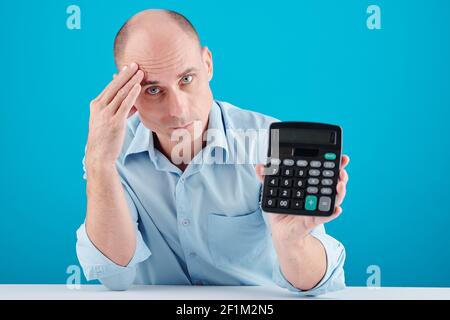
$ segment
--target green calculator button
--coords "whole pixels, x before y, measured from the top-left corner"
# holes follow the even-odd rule
[[[336,154],[334,153],[326,153],[324,156],[326,160],[335,160],[336,158]]]
[[[316,210],[317,204],[317,197],[312,195],[308,195],[305,200],[305,210],[313,211]]]

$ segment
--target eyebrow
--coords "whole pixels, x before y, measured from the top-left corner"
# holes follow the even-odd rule
[[[181,78],[184,75],[198,70],[194,67],[189,67],[183,72],[177,75],[177,78]],[[141,86],[153,85],[157,85],[161,82],[158,81],[152,80],[146,80],[148,81],[143,81],[141,84]]]

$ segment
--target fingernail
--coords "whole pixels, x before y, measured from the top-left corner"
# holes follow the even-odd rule
[[[134,61],[133,63],[131,63],[130,67],[134,69],[135,67],[136,69],[137,65]]]
[[[125,65],[122,69],[122,71],[125,71],[128,67]]]

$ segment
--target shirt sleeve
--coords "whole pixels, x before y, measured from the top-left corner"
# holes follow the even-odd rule
[[[315,296],[324,294],[330,292],[340,290],[345,288],[345,276],[343,267],[345,260],[346,254],[344,246],[338,241],[326,233],[323,225],[320,225],[311,231],[311,235],[315,237],[321,242],[325,249],[327,258],[327,269],[325,274],[321,281],[312,289],[304,291],[295,287],[286,279],[281,270],[278,260],[275,261],[273,269],[273,280],[278,286],[285,288],[294,293],[303,296]]]
[[[138,211],[125,185],[123,189],[130,213],[135,226],[136,242],[136,247],[134,255],[127,266],[121,266],[115,263],[108,258],[99,250],[95,246],[88,237],[84,222],[79,228],[76,233],[77,234],[76,253],[83,270],[84,275],[88,281],[97,279],[108,288],[112,290],[125,290],[133,283],[136,273],[136,265],[149,257],[151,253],[144,241],[138,227]],[[84,158],[83,165],[84,173],[83,178],[86,179],[86,174],[84,166]]]

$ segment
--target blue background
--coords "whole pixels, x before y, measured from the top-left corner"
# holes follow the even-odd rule
[[[147,1],[73,0],[33,1],[0,1],[1,82],[0,139],[2,154],[0,158],[0,283],[66,283],[66,267],[78,263],[75,253],[75,231],[85,217],[85,190],[81,162],[87,135],[89,103],[110,80],[115,71],[112,56],[112,44],[115,34],[125,20],[133,14],[145,8],[168,8],[180,11],[193,21],[200,34],[203,44],[208,45],[214,55],[215,75],[212,85],[215,98],[286,120],[320,121],[340,124],[344,129],[344,151],[352,157],[348,170],[350,177],[343,215],[327,227],[329,232],[344,243],[347,249],[346,276],[348,285],[366,285],[368,265],[378,265],[381,269],[381,284],[385,286],[450,286],[450,249],[449,169],[450,147],[448,127],[450,104],[450,1],[384,1],[380,0],[304,1]],[[71,3],[81,7],[82,30],[66,29],[66,9]],[[366,8],[371,4],[380,5],[382,15],[382,30],[368,30]]]

